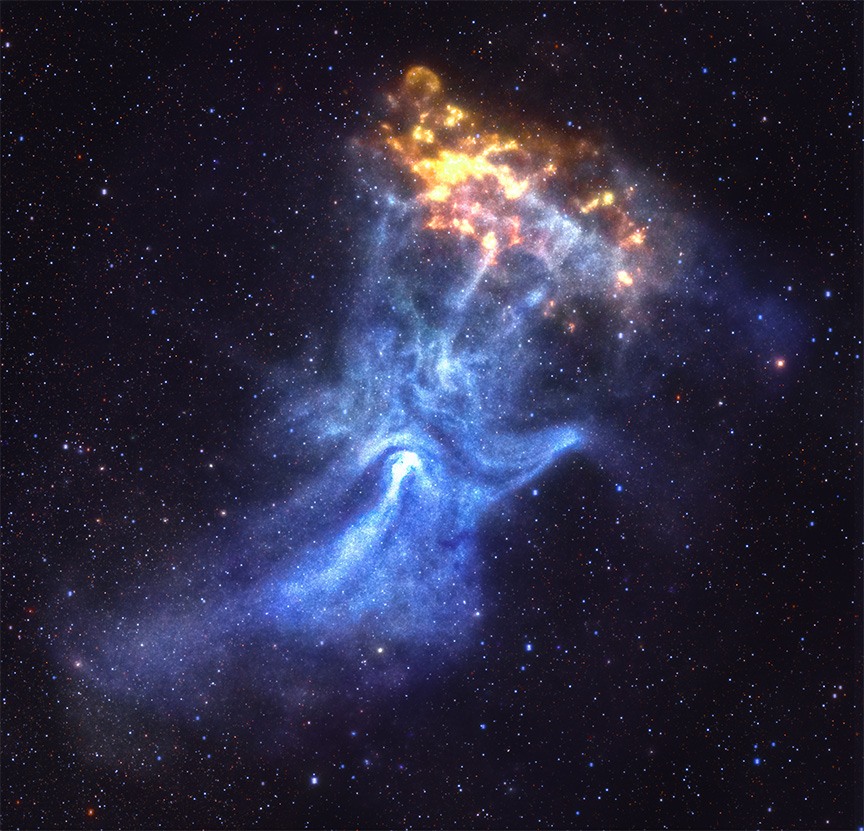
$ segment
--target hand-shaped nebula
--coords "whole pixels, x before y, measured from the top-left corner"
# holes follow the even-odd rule
[[[216,578],[185,575],[148,587],[118,607],[113,617],[76,628],[79,641],[67,648],[91,688],[187,713],[240,694],[251,684],[290,708],[315,700],[404,682],[429,661],[449,659],[471,642],[473,627],[486,606],[478,537],[491,509],[535,479],[566,453],[603,457],[605,420],[634,389],[640,395],[672,365],[680,365],[685,338],[672,330],[705,300],[675,275],[680,243],[659,229],[655,205],[592,143],[525,126],[508,133],[447,99],[440,79],[427,68],[414,67],[389,99],[389,115],[354,142],[367,233],[360,238],[365,254],[337,353],[339,371],[315,388],[293,389],[279,428],[305,437],[318,454],[313,473],[270,504],[235,540],[207,547]],[[255,579],[236,580],[227,563],[259,563]]]

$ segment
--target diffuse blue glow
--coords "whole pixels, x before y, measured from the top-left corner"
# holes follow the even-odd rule
[[[308,410],[306,429],[341,447],[340,455],[320,476],[325,493],[343,492],[351,505],[351,488],[371,473],[379,480],[376,498],[359,510],[328,541],[295,558],[264,593],[268,613],[287,627],[302,627],[303,636],[327,641],[369,637],[443,645],[461,637],[483,603],[474,575],[478,567],[474,543],[479,522],[491,505],[536,477],[557,458],[584,442],[584,432],[575,424],[537,425],[528,406],[530,392],[524,388],[541,356],[531,336],[544,322],[536,308],[552,277],[539,261],[514,278],[519,290],[505,287],[505,300],[496,297],[485,266],[470,267],[459,254],[440,249],[434,257],[440,272],[425,274],[412,263],[419,235],[428,235],[427,246],[438,245],[435,236],[409,223],[398,243],[393,230],[405,226],[397,201],[382,217],[378,241],[370,253],[368,277],[357,292],[355,312],[347,326],[341,384],[328,392],[326,410]]]

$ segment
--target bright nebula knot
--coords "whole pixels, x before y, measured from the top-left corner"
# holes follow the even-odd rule
[[[391,495],[398,488],[402,481],[413,471],[421,468],[421,462],[417,454],[409,451],[397,453],[393,460],[391,469],[392,479],[390,490]]]

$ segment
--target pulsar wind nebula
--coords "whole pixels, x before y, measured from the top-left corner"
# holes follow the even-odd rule
[[[306,458],[307,474],[255,515],[233,539],[207,543],[210,571],[179,568],[171,580],[135,587],[108,613],[89,619],[79,612],[65,655],[90,693],[188,715],[217,711],[230,720],[235,700],[252,692],[287,710],[399,688],[441,661],[458,661],[486,614],[505,615],[484,593],[483,527],[500,507],[554,464],[578,457],[598,460],[614,442],[615,413],[650,395],[650,386],[689,345],[674,329],[698,318],[706,300],[697,290],[677,284],[681,251],[655,202],[593,143],[529,127],[512,133],[449,99],[437,74],[414,66],[387,100],[387,115],[352,144],[366,230],[358,241],[364,254],[337,354],[338,372],[315,388],[293,386],[277,427]]]

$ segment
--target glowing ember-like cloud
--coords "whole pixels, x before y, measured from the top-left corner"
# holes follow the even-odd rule
[[[535,254],[543,250],[540,235],[523,233],[526,221],[536,212],[537,200],[548,200],[553,192],[570,187],[569,203],[561,206],[566,214],[596,214],[604,231],[626,250],[642,245],[646,229],[637,227],[627,214],[626,199],[633,188],[621,196],[575,174],[576,167],[599,156],[598,150],[585,140],[575,141],[534,132],[508,137],[487,126],[484,120],[445,100],[440,78],[426,67],[415,67],[406,71],[400,89],[390,97],[391,117],[380,126],[380,135],[394,160],[411,176],[416,193],[428,212],[427,227],[477,240],[484,263],[494,265],[501,250],[522,245]]]

